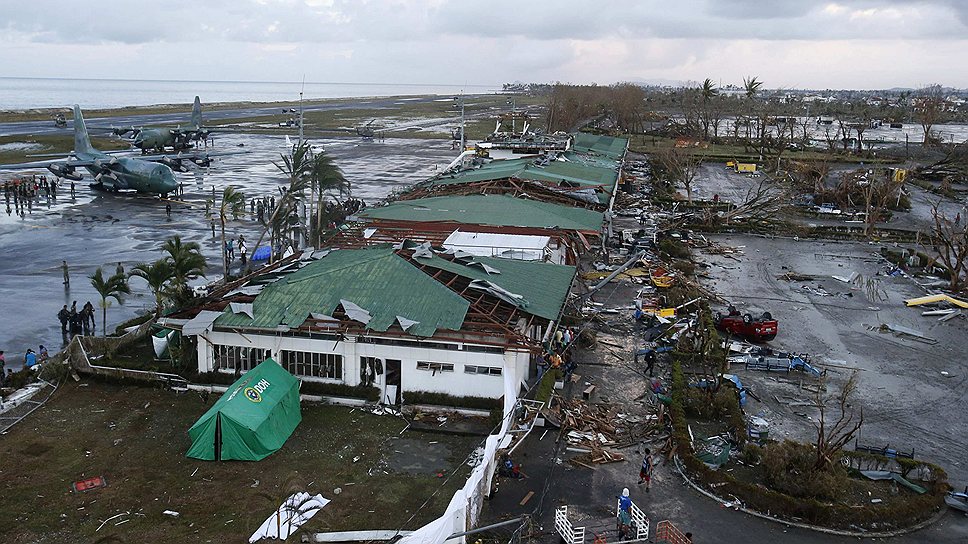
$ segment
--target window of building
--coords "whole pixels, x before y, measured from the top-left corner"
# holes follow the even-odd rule
[[[472,374],[496,376],[502,376],[502,368],[498,367],[494,367],[473,365],[464,365],[464,372],[468,374]]]
[[[218,371],[227,371],[243,373],[253,368],[270,357],[270,350],[261,348],[220,345],[213,345],[214,359],[214,368]]]
[[[299,376],[343,380],[343,356],[336,354],[282,350],[281,354],[282,366],[293,375]]]
[[[439,372],[454,372],[455,365],[451,363],[430,362],[422,361],[417,361],[417,370],[430,371],[435,375]]]

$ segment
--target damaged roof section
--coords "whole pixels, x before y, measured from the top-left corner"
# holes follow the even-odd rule
[[[297,328],[314,314],[332,315],[338,307],[351,319],[361,322],[370,330],[385,331],[396,323],[407,324],[406,331],[416,336],[430,337],[439,329],[459,330],[470,304],[450,289],[422,273],[387,246],[366,249],[334,251],[290,274],[282,276],[263,288],[252,304],[252,314],[226,312],[214,323],[220,327],[257,328],[270,330]]]
[[[620,160],[624,155],[628,146],[629,141],[624,138],[619,138],[607,136],[601,136],[583,132],[579,132],[574,135],[574,140],[573,149],[580,152],[593,153],[602,155],[614,160]]]
[[[211,312],[205,328],[213,321],[216,327],[284,331],[301,327],[309,320],[339,322],[335,315],[342,315],[369,330],[384,332],[396,325],[410,335],[430,338],[439,330],[459,331],[463,328],[473,301],[481,295],[500,300],[523,313],[550,320],[558,318],[576,271],[574,267],[548,263],[475,256],[461,252],[438,253],[428,245],[404,244],[396,249],[387,245],[358,249],[335,250],[323,255],[317,260],[295,260],[292,265],[272,272],[265,278],[254,276],[250,284],[261,286],[261,290],[250,303],[229,302],[222,313]],[[437,276],[440,269],[469,280],[468,289],[476,294],[471,297]],[[226,297],[237,296],[244,291],[244,287],[230,292]]]
[[[415,258],[416,262],[427,267],[444,270],[472,280],[470,286],[473,289],[487,292],[515,306],[524,312],[550,320],[556,320],[566,299],[576,271],[576,267],[547,263],[467,255],[459,253],[451,260],[439,255]]]
[[[509,178],[538,182],[555,187],[578,187],[588,189],[600,205],[607,203],[618,178],[618,163],[607,166],[592,164],[580,159],[576,154],[569,153],[556,160],[526,158],[495,161],[486,164],[479,168],[467,170],[433,179],[427,182],[427,186],[441,186],[472,183]]]
[[[451,222],[455,223],[556,229],[599,233],[604,219],[603,213],[582,208],[565,206],[506,195],[485,195],[444,196],[394,202],[385,206],[369,209],[360,214],[364,219],[372,219],[423,222]]]

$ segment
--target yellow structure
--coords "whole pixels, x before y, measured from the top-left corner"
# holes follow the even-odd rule
[[[736,163],[735,167],[737,172],[746,173],[756,173],[756,163]]]
[[[968,302],[957,299],[944,294],[939,294],[933,295],[904,300],[907,307],[940,302],[944,301],[959,307],[968,309]]]

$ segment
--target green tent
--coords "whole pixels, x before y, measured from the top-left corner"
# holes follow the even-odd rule
[[[186,456],[204,460],[261,460],[282,447],[301,420],[299,393],[299,381],[272,359],[267,359],[231,385],[225,393],[188,431],[192,444]]]

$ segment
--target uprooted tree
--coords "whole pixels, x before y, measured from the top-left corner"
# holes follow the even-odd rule
[[[926,243],[922,241],[921,245],[926,251],[935,255],[934,260],[942,265],[948,270],[949,278],[949,289],[953,292],[959,292],[964,286],[964,280],[968,270],[968,220],[959,216],[953,219],[949,218],[940,208],[940,202],[932,205],[932,217],[934,222],[931,233],[931,243]]]

